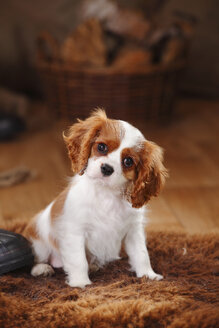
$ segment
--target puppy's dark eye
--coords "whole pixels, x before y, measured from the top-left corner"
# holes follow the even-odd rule
[[[132,158],[130,157],[125,157],[123,160],[123,165],[127,168],[129,168],[133,166],[134,162]]]
[[[107,155],[108,149],[107,145],[103,143],[99,143],[97,147],[98,152],[105,155],[106,153]]]

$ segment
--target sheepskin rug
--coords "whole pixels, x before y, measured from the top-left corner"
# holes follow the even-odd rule
[[[173,232],[160,232],[148,231],[148,248],[153,268],[156,272],[164,275],[164,281],[150,281],[144,278],[136,278],[134,273],[129,271],[129,265],[126,255],[120,260],[111,263],[97,272],[90,275],[93,284],[82,290],[77,288],[71,288],[65,284],[65,274],[61,269],[57,270],[54,277],[35,278],[31,276],[29,268],[20,269],[0,277],[0,328],[19,327],[25,328],[56,327],[62,328],[73,327],[177,327],[219,327],[219,235],[190,236],[185,234]],[[22,227],[17,226],[13,230],[17,232],[22,232]]]

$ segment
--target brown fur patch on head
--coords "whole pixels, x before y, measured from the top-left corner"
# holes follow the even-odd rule
[[[163,164],[163,149],[154,143],[149,141],[142,142],[141,148],[138,152],[139,160],[135,170],[136,178],[133,180],[131,189],[129,185],[129,191],[128,191],[132,205],[132,206],[136,208],[140,208],[148,202],[152,196],[157,196],[164,184],[166,176],[168,176],[167,171]]]
[[[81,175],[83,174],[87,164],[88,160],[91,155],[97,155],[95,150],[94,143],[98,141],[106,143],[113,150],[119,146],[120,134],[119,123],[115,120],[108,119],[104,110],[100,109],[94,111],[90,117],[83,121],[80,120],[69,129],[67,136],[63,136],[68,149],[68,153],[72,163],[72,168],[74,173],[78,173]]]
[[[98,156],[96,157],[103,156],[103,155],[99,153],[97,148],[99,143],[103,143],[107,145],[108,150],[107,154],[113,151],[119,147],[122,139],[124,135],[124,131],[119,121],[115,120],[107,119],[107,121],[103,125],[99,134],[92,148],[91,156]]]
[[[104,110],[99,109],[94,111],[90,117],[83,121],[78,119],[78,122],[71,126],[66,137],[64,134],[63,137],[68,149],[68,153],[71,160],[72,167],[73,173],[79,173],[82,175],[86,167],[87,163],[89,157],[91,152],[91,148],[96,139],[99,134],[102,127],[108,120],[106,114]]]
[[[130,181],[135,181],[137,177],[137,166],[140,160],[140,156],[136,150],[134,149],[136,148],[124,148],[121,155],[121,160],[123,167],[123,173],[126,178]],[[134,163],[132,164],[134,165],[128,168],[123,165],[123,160],[127,157],[131,157]]]
[[[69,187],[68,187],[62,191],[57,197],[54,201],[54,202],[51,209],[51,222],[53,222],[58,216],[62,214],[63,209],[67,195],[69,191]]]

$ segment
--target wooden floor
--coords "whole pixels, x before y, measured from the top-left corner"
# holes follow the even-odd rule
[[[177,109],[177,116],[170,125],[166,126],[144,122],[132,122],[143,131],[147,139],[155,141],[165,149],[165,164],[169,169],[170,177],[161,195],[150,202],[150,219],[149,228],[156,229],[185,231],[193,233],[219,232],[219,106],[219,102],[193,99],[185,99],[178,102]],[[0,189],[0,224],[4,220],[13,220],[17,218],[23,218],[28,219],[52,200],[62,189],[67,183],[67,177],[71,174],[70,166],[61,134],[63,127],[61,123],[57,123],[48,129],[23,135],[20,139],[13,143],[0,143],[0,172],[20,165],[24,165],[36,171],[38,176],[31,181],[16,186]]]

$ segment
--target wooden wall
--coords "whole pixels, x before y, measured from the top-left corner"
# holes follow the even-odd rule
[[[43,29],[48,30],[60,39],[75,27],[78,23],[77,9],[81,2],[80,0],[71,1],[67,0],[56,0],[50,1],[40,0],[36,1],[30,0],[9,0],[0,2],[0,19],[1,23],[0,36],[0,85],[5,85],[20,91],[35,94],[39,94],[39,85],[34,67],[34,62],[35,46],[34,41],[37,34]],[[162,0],[139,0],[134,3],[139,4],[145,11],[149,8],[153,13],[154,7],[160,5],[160,20],[165,20],[170,14],[174,10],[178,9],[196,15],[199,21],[190,56],[189,68],[181,83],[181,88],[188,93],[205,96],[219,96],[219,65],[218,61],[219,55],[219,0],[183,0],[179,1],[173,0],[166,1]],[[128,2],[133,5],[133,1],[129,0]],[[122,3],[126,2],[123,0],[118,0]]]

